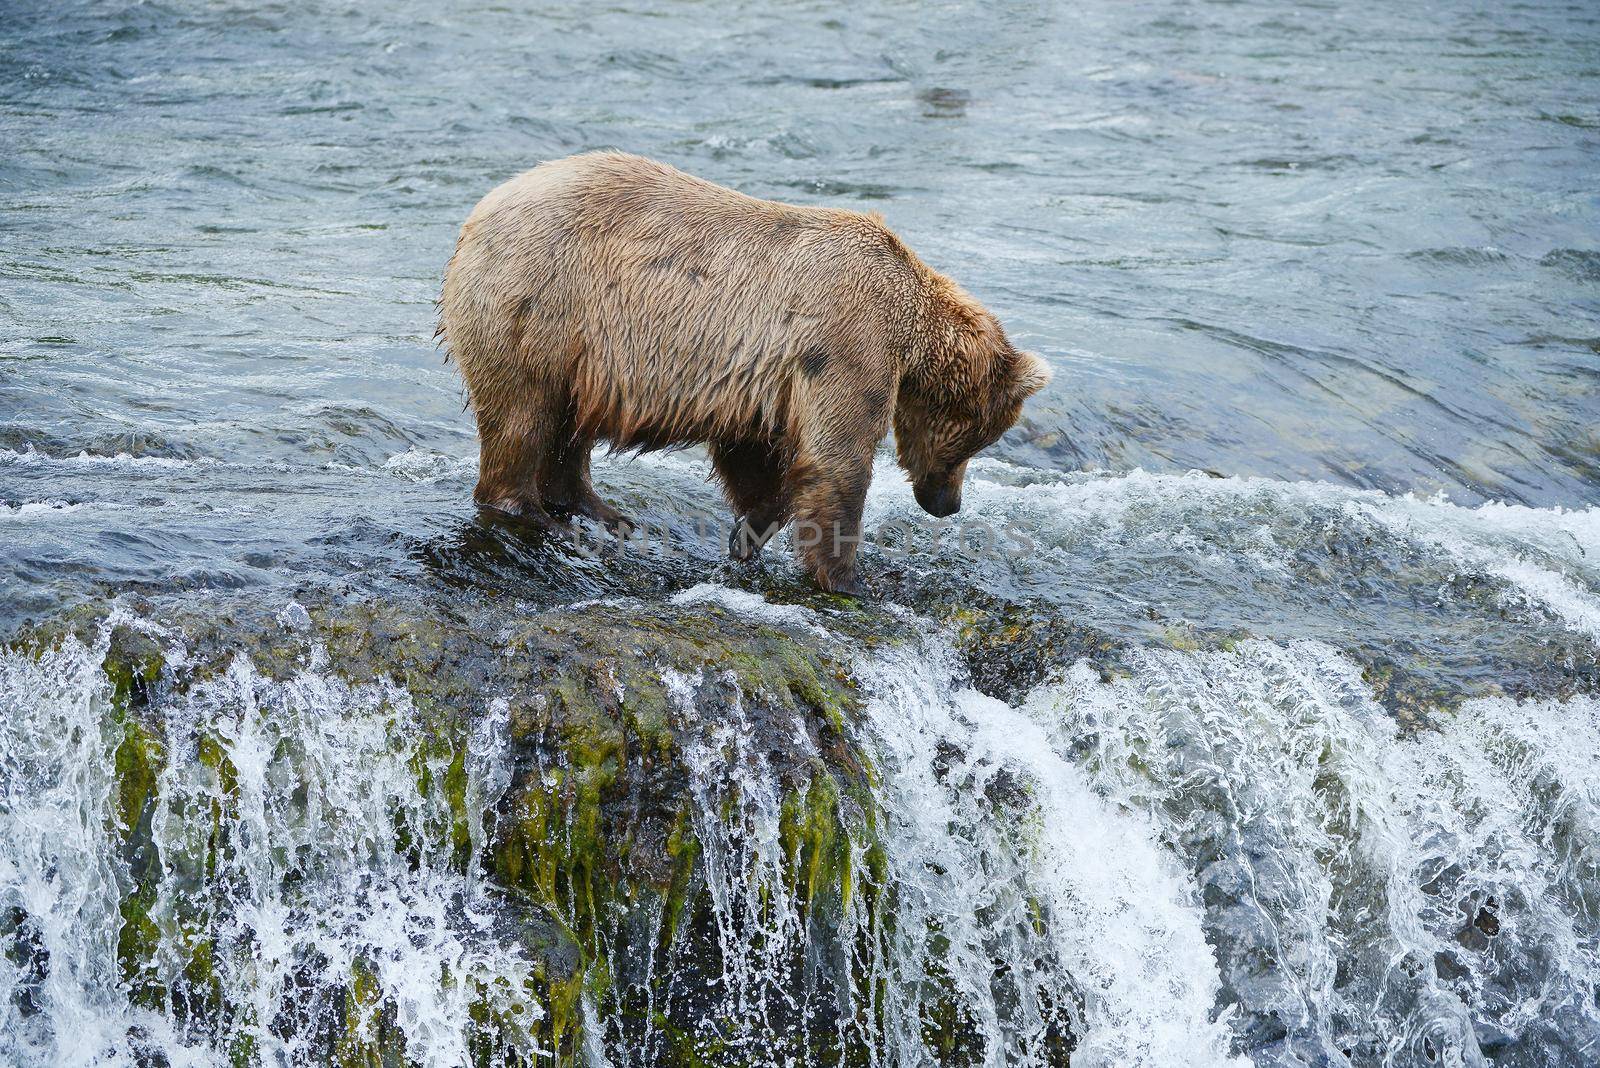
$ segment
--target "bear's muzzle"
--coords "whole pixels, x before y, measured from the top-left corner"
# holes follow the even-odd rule
[[[914,495],[918,504],[931,515],[938,518],[945,518],[958,512],[961,506],[961,482],[959,478],[952,478],[953,472],[946,471],[933,478],[916,480],[913,484]]]

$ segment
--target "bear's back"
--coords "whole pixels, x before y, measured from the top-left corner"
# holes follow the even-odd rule
[[[503,183],[478,202],[463,229],[463,243],[490,244],[503,266],[541,275],[558,265],[568,279],[581,284],[618,282],[616,276],[589,278],[588,274],[623,267],[639,256],[658,269],[677,267],[681,257],[689,282],[704,281],[709,268],[755,281],[788,273],[801,273],[809,285],[831,291],[830,279],[849,274],[847,285],[855,290],[881,276],[894,283],[916,278],[920,263],[878,217],[843,209],[793,205],[756,198],[696,177],[653,159],[617,152],[590,152],[544,163]]]
[[[544,361],[546,370],[572,382],[578,406],[597,429],[639,427],[658,420],[640,408],[653,396],[672,409],[663,436],[688,439],[707,436],[730,424],[781,425],[791,401],[788,388],[807,352],[872,349],[866,358],[888,358],[902,349],[927,287],[925,269],[880,219],[847,210],[791,205],[754,198],[640,156],[598,151],[552,161],[510,179],[483,198],[466,223],[446,280],[443,315],[453,353],[456,318],[495,325],[486,333],[509,346],[494,359]],[[456,354],[471,380],[470,354]]]

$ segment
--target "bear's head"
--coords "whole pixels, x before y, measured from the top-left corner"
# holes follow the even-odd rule
[[[930,514],[943,518],[959,511],[966,464],[973,455],[996,442],[1018,419],[1023,401],[1049,383],[1052,371],[1040,357],[1013,347],[994,316],[953,285],[935,301],[934,336],[924,336],[908,367],[895,403],[894,429],[899,462],[911,477],[916,501]]]

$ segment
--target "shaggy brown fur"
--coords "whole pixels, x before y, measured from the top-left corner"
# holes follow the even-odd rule
[[[444,279],[440,330],[467,383],[482,442],[477,502],[548,525],[550,511],[579,513],[613,525],[627,520],[595,495],[589,480],[589,453],[596,439],[629,449],[705,442],[738,517],[731,552],[746,559],[793,517],[802,558],[825,590],[855,592],[855,547],[875,450],[893,421],[900,461],[913,477],[918,502],[938,516],[957,510],[966,460],[1015,423],[1022,401],[1049,381],[1043,361],[1013,348],[995,318],[950,280],[923,265],[876,216],[757,200],[639,156],[591,152],[543,164],[490,191],[466,219]]]

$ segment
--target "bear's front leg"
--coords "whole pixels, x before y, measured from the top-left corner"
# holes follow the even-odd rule
[[[861,593],[856,566],[857,551],[860,543],[865,499],[872,472],[872,450],[870,445],[855,456],[834,458],[825,465],[799,464],[792,473],[794,497],[795,545],[804,565],[822,590],[856,597]]]
[[[875,449],[886,433],[895,390],[892,362],[882,355],[872,360],[870,351],[855,350],[855,358],[825,360],[821,369],[802,368],[804,387],[796,404],[802,415],[790,432],[797,445],[794,461],[784,479],[795,522],[795,545],[802,562],[824,591],[856,596],[862,591],[855,571],[865,500],[870,483]]]

